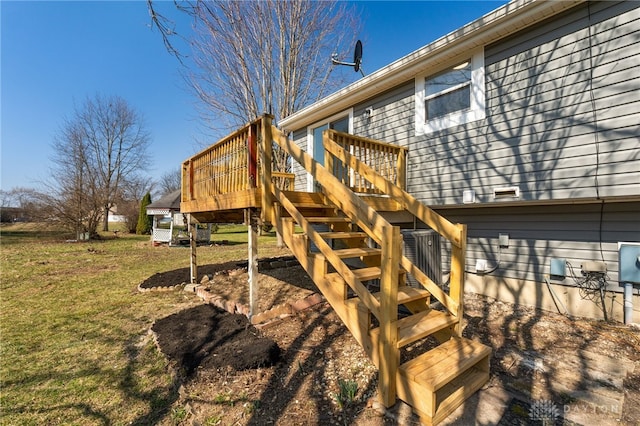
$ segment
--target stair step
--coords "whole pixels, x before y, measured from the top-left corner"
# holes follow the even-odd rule
[[[418,300],[427,298],[430,296],[430,292],[424,289],[412,287],[404,285],[398,288],[398,296],[397,294],[398,301],[398,305]],[[377,292],[372,294],[376,299],[380,300],[381,292]]]
[[[337,249],[333,252],[339,256],[339,257],[344,259],[349,258],[362,257],[366,256],[381,255],[381,249],[363,247],[365,248],[357,248]]]
[[[334,209],[335,207],[326,204],[321,202],[307,201],[303,202],[293,202],[294,206],[298,209]]]
[[[361,281],[367,281],[380,278],[381,276],[381,271],[380,267],[369,267],[365,268],[351,270],[357,278]]]
[[[361,281],[367,281],[377,279],[381,277],[381,271],[380,267],[375,266],[373,267],[368,267],[356,269],[351,270],[355,276],[357,278]],[[331,273],[326,276],[332,280],[335,279],[340,278],[339,274],[335,273]],[[401,269],[399,272],[401,274],[406,274],[406,271]],[[333,277],[335,275],[338,277]]]
[[[306,220],[311,223],[351,223],[351,219],[346,217],[330,216],[324,216],[320,217],[305,217]],[[292,221],[295,219],[288,217],[282,219]]]
[[[381,274],[381,271],[379,267],[365,267],[367,268],[353,269],[351,270],[357,279],[361,281],[367,281],[375,279],[380,278]],[[326,275],[327,279],[333,282],[339,282],[343,279],[337,272],[333,272]],[[353,301],[349,303],[358,304],[358,298],[347,299],[348,301]]]
[[[293,203],[299,203],[308,202],[321,203],[326,199],[322,193],[316,192],[291,191],[284,191],[284,195]]]
[[[363,232],[319,232],[319,235],[324,239],[347,239],[362,238],[366,238],[367,234]]]
[[[469,369],[482,362],[488,361],[491,352],[491,348],[479,342],[464,338],[454,337],[439,346],[401,365],[398,371],[401,376],[432,392],[436,391],[449,383]],[[479,364],[484,368],[484,364]]]
[[[412,343],[422,338],[426,337],[452,325],[456,324],[457,319],[451,315],[432,309],[433,310],[422,311],[408,317],[402,318],[397,321],[398,331],[398,336],[397,347],[400,348]],[[379,327],[369,330],[372,335],[380,333]]]
[[[398,305],[400,305],[414,301],[428,298],[431,294],[427,290],[408,286],[402,286],[398,288],[397,298],[398,300]],[[348,298],[347,302],[351,304],[355,304],[359,303],[358,297]],[[381,292],[376,292],[372,294],[377,300],[381,300]]]
[[[398,398],[411,405],[420,417],[422,424],[429,426],[439,424],[452,413],[469,397],[489,381],[489,373],[491,349],[483,344],[463,338],[454,337],[436,348],[400,366],[396,380]]]
[[[402,286],[398,288],[398,292],[397,296],[399,305],[419,300],[428,298],[430,294],[427,290],[423,289],[416,288],[408,286]],[[355,308],[360,302],[359,297],[351,297],[345,301],[346,304],[351,305]],[[376,292],[372,294],[376,299],[380,300],[381,292]]]

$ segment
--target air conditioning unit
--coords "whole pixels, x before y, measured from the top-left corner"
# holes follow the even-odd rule
[[[401,230],[404,242],[404,255],[432,280],[435,284],[442,285],[441,239],[440,235],[432,229],[425,230],[421,229],[419,230]],[[407,273],[407,283],[412,286],[416,287],[420,286],[413,276]]]

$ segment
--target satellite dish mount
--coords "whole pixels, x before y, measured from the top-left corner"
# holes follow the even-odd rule
[[[334,53],[331,58],[332,65],[344,65],[353,67],[355,72],[361,71],[360,72],[364,78],[365,75],[361,67],[362,57],[362,41],[358,40],[355,47],[354,52],[353,61],[352,63],[340,61],[339,62],[337,53]]]

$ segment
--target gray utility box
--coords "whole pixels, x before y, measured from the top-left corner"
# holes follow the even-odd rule
[[[435,283],[438,285],[442,285],[442,271],[441,238],[439,234],[433,230],[429,229],[418,229],[416,230],[401,230],[404,242],[404,256],[410,260]],[[407,273],[407,283],[412,286],[419,287],[420,285],[413,276]]]
[[[640,244],[629,244],[621,243],[619,251],[619,283],[625,283],[640,284]]]

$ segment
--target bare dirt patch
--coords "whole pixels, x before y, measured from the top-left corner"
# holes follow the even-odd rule
[[[531,407],[540,401],[547,401],[559,410],[556,424],[640,425],[640,335],[636,329],[617,323],[568,318],[561,315],[509,304],[470,294],[465,299],[464,336],[479,340],[493,348],[490,383],[444,423],[464,425],[489,411],[498,413],[496,418],[484,424],[533,424],[530,417]],[[184,381],[174,408],[188,413],[180,424],[260,425],[321,424],[360,425],[420,424],[418,419],[406,405],[400,403],[386,411],[371,401],[376,394],[377,371],[327,303],[323,303],[256,331],[251,331],[252,336],[271,339],[280,349],[280,359],[275,365],[248,369],[236,368],[230,363],[212,363],[205,358],[215,353],[216,341],[198,343],[191,354],[183,353],[182,358],[200,357],[198,365]],[[302,268],[298,266],[260,271],[261,310],[283,302],[303,298],[317,290]],[[243,301],[248,299],[246,271],[224,272],[239,269],[236,262],[216,266],[209,286],[211,291],[223,293],[226,298]],[[190,348],[185,332],[166,329],[175,347]],[[485,406],[481,396],[497,391],[506,396],[496,405]],[[402,352],[404,360],[433,342],[421,342],[409,346]],[[187,315],[181,321],[202,324],[204,329],[215,326],[212,322],[205,326],[201,317]],[[177,424],[176,419],[168,416],[161,424]],[[228,338],[248,339],[239,333]]]

